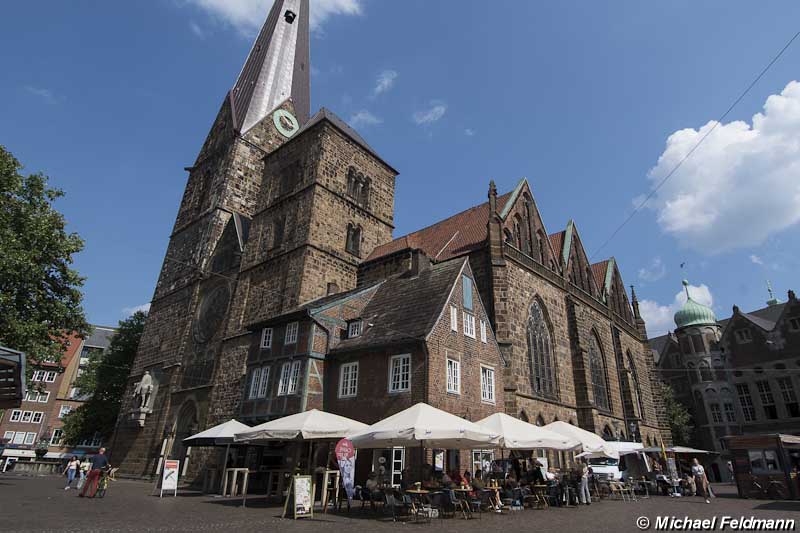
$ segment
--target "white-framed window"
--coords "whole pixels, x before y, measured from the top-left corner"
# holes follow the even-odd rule
[[[262,330],[261,341],[260,345],[262,349],[267,349],[271,348],[272,343],[272,339],[273,329],[271,328],[263,328]]]
[[[99,433],[95,433],[91,439],[88,438],[81,441],[77,446],[84,447],[95,448],[99,448],[102,443],[102,440]]]
[[[72,407],[68,405],[63,405],[60,407],[58,419],[61,419],[72,411]]]
[[[24,423],[30,423],[33,415],[33,411],[23,411],[20,421]]]
[[[485,320],[481,320],[480,323],[480,334],[481,340],[483,343],[487,343],[487,328]]]
[[[350,362],[342,365],[340,369],[340,376],[339,397],[342,398],[357,397],[358,373],[359,367],[358,362]]]
[[[33,412],[32,421],[32,423],[38,424],[42,422],[43,416],[43,412]]]
[[[389,374],[389,393],[410,391],[411,372],[410,367],[411,358],[410,354],[403,354],[390,357]]]
[[[451,330],[457,332],[458,330],[458,311],[456,307],[451,305],[450,308],[450,320]]]
[[[471,314],[463,311],[464,333],[465,335],[474,339],[476,335],[475,328],[475,316]]]
[[[258,397],[258,391],[260,383],[261,369],[262,368],[258,367],[253,369],[251,375],[250,388],[248,397],[251,399]]]
[[[301,365],[302,361],[299,360],[292,362],[287,394],[295,394],[297,391],[299,379]]]
[[[53,371],[48,371],[45,376],[44,381],[50,383],[54,382],[56,378],[57,374],[57,372]]]
[[[734,330],[735,337],[738,343],[747,343],[752,341],[752,337],[751,333],[749,329]]]
[[[495,370],[492,368],[487,366],[481,365],[481,397],[482,401],[495,403]]]
[[[447,392],[450,393],[460,394],[460,361],[453,359],[447,358]]]
[[[360,336],[362,331],[362,322],[359,318],[359,320],[355,320],[351,321],[348,325],[348,338],[351,338]]]
[[[4,433],[4,437],[3,437],[5,441],[10,442],[13,440],[15,432],[13,431],[7,431]]]
[[[287,325],[286,328],[285,344],[294,344],[297,342],[298,332],[298,322],[292,322]]]
[[[57,446],[61,444],[63,440],[63,430],[60,428],[55,428],[51,436],[50,443],[52,445]]]
[[[35,443],[35,438],[36,440],[37,433],[31,432],[29,432],[25,434],[24,444],[29,445],[31,445]]]
[[[284,362],[281,367],[281,372],[279,382],[278,395],[286,395],[288,390],[290,370],[291,366],[291,362]]]
[[[24,401],[37,402],[39,393],[38,392],[30,390],[26,392],[26,397],[25,395]]]
[[[40,393],[38,397],[38,402],[41,403],[47,403],[49,400],[50,393],[51,392],[47,391],[46,392]]]
[[[16,422],[20,421],[22,413],[22,411],[20,410],[12,410],[11,413],[9,420],[11,422]]]
[[[13,439],[12,443],[15,444],[23,444],[25,439],[26,433],[24,432],[16,432]]]
[[[267,394],[269,380],[270,370],[270,366],[266,366],[261,368],[261,372],[260,381],[257,394],[258,398],[265,398]]]
[[[44,378],[45,372],[41,370],[35,370],[33,374],[31,381],[35,382],[39,382],[44,380]]]

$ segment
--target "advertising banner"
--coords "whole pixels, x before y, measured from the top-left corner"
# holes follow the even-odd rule
[[[351,441],[345,438],[339,441],[336,446],[335,452],[341,474],[342,484],[345,490],[349,502],[352,502],[354,494],[355,457],[355,450]]]

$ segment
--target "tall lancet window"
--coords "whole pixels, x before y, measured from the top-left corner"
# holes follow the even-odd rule
[[[360,256],[360,252],[361,236],[362,232],[361,227],[352,224],[348,224],[347,228],[346,247],[346,251],[356,256]]]
[[[609,402],[606,377],[605,360],[598,340],[595,332],[591,333],[589,347],[589,357],[590,375],[592,384],[594,401],[596,407],[606,410],[609,410]]]
[[[631,373],[633,388],[633,400],[634,404],[638,410],[637,416],[644,421],[644,408],[641,394],[640,383],[638,377],[638,373],[635,366],[633,357],[630,351],[627,351],[627,358]]]
[[[530,307],[527,325],[527,334],[528,352],[532,389],[534,394],[544,397],[555,398],[557,394],[552,342],[550,333],[542,307],[538,300],[534,300]]]

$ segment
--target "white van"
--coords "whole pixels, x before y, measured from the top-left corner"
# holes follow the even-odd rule
[[[629,478],[640,478],[649,471],[649,466],[641,454],[635,453],[631,453],[644,448],[643,443],[631,442],[621,442],[609,441],[606,446],[619,452],[619,459],[603,457],[590,458],[588,462],[594,474],[598,480],[609,480],[622,481]]]

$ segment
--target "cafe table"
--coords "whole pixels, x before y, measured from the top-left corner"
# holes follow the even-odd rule
[[[431,492],[424,489],[408,489],[404,492],[411,497],[411,510],[415,518],[415,522],[418,519],[421,513],[423,501],[423,497],[427,496]],[[429,520],[431,518],[428,516]]]
[[[547,485],[532,485],[531,487],[533,495],[535,498],[536,503],[540,505],[542,509],[547,509],[549,506],[548,496],[549,488]]]

